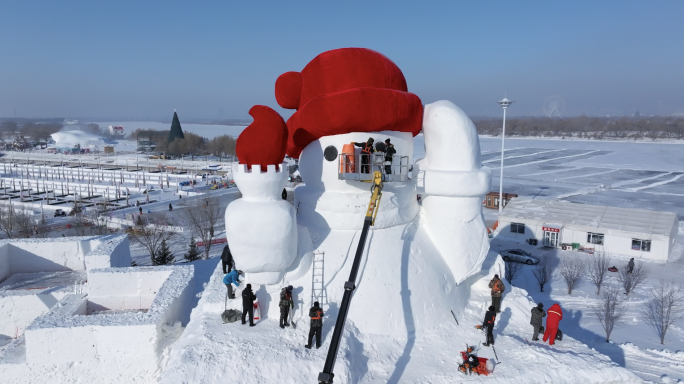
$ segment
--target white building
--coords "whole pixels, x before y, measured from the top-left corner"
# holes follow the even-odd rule
[[[513,199],[504,209],[499,218],[496,236],[522,241],[529,239],[536,239],[543,245],[560,248],[563,244],[579,246],[589,250],[600,249],[610,254],[661,261],[667,261],[678,231],[678,218],[675,213],[626,208],[589,205],[558,201]]]

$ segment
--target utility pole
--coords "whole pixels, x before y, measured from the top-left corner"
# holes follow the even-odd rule
[[[501,142],[502,146],[501,153],[500,176],[499,201],[499,215],[501,214],[503,207],[503,180],[504,158],[504,153],[505,149],[504,145],[505,135],[505,131],[506,113],[507,109],[514,101],[508,99],[505,97],[497,103],[503,108],[503,119],[502,138]]]

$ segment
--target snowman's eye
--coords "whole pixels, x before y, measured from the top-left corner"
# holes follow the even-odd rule
[[[331,146],[326,147],[324,151],[324,157],[326,160],[331,162],[336,160],[338,155],[338,152],[335,146],[329,145]]]

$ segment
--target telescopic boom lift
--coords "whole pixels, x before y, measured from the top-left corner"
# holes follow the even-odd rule
[[[344,285],[345,290],[326,359],[323,372],[319,373],[318,380],[318,384],[332,384],[334,375],[333,371],[337,355],[342,334],[346,320],[353,292],[356,287],[356,279],[367,237],[370,226],[374,225],[382,193],[383,184],[381,171],[374,171],[371,189],[372,194],[365,218],[355,257],[352,266],[349,278]]]

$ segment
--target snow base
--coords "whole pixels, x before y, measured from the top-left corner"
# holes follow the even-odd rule
[[[503,272],[503,261],[490,251],[481,270],[458,286],[424,229],[415,222],[407,225],[372,231],[369,237],[335,369],[335,383],[452,382],[456,380],[493,382],[570,383],[639,383],[639,378],[568,335],[554,346],[536,344],[529,346],[521,335],[530,334],[529,311],[535,305],[523,290],[512,288],[502,301],[502,312],[495,331],[497,352],[502,363],[489,377],[462,376],[456,370],[466,343],[480,345],[485,336],[473,326],[481,323],[485,308],[490,305],[490,291],[487,285],[493,274]],[[278,327],[279,312],[277,305],[280,286],[253,286],[264,312],[256,327],[243,326],[238,322],[224,325],[219,317],[224,305],[226,287],[219,281],[223,274],[218,265],[185,332],[172,349],[169,362],[160,377],[163,383],[221,382],[227,378],[236,383],[270,382],[291,383],[314,382],[324,363],[343,290],[343,283],[347,278],[360,232],[333,230],[325,237],[314,241],[314,248],[325,253],[325,281],[329,302],[322,302],[325,311],[322,348],[309,350],[304,349],[309,329],[308,310],[311,304],[311,273],[284,283],[295,286],[295,307],[293,317],[298,326],[283,330]],[[490,349],[483,347],[478,351],[481,357],[495,358]],[[230,300],[227,307],[241,310],[241,300]],[[456,313],[460,326],[454,320],[449,309]]]

